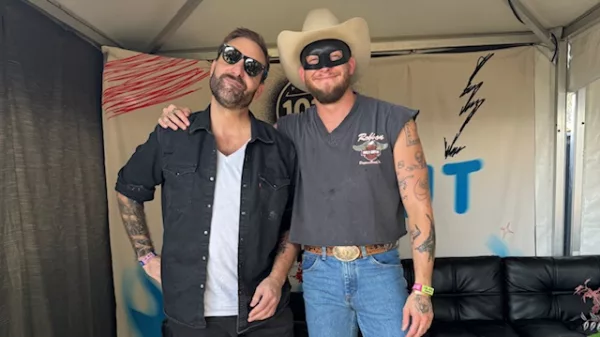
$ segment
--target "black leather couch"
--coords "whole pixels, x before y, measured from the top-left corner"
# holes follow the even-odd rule
[[[433,284],[435,291],[433,302],[435,318],[427,337],[517,337],[584,337],[582,313],[588,317],[592,304],[590,300],[584,303],[580,295],[574,295],[575,288],[590,279],[589,287],[593,289],[600,287],[600,256],[568,257],[506,257],[484,256],[480,257],[442,258],[436,259],[433,278]],[[305,321],[302,293],[294,293],[291,304],[296,323],[296,337],[308,336]],[[412,260],[402,260],[410,290],[414,281]]]

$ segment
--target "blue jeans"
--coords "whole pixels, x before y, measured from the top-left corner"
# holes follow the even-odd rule
[[[402,328],[403,308],[408,296],[407,285],[397,248],[386,252],[373,255],[350,262],[343,262],[332,256],[304,252],[302,261],[303,277],[303,292],[309,337],[356,337],[359,328],[364,337],[402,337],[406,335]]]

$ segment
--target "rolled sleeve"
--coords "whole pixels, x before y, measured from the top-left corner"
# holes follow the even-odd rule
[[[149,136],[146,142],[138,146],[133,154],[124,166],[119,170],[115,190],[125,196],[137,202],[141,203],[153,200],[157,184],[161,185],[163,181],[162,173],[161,154],[160,144],[158,138],[160,130],[155,129]]]

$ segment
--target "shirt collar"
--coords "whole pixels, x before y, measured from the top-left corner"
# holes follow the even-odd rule
[[[262,123],[261,121],[257,120],[251,111],[249,111],[250,118],[251,122],[251,138],[250,142],[254,142],[255,140],[259,140],[263,142],[268,144],[273,143],[273,138],[266,130],[267,126]],[[195,118],[192,122],[189,129],[190,134],[197,132],[199,130],[204,130],[212,134],[211,126],[210,113],[210,103],[204,111],[198,111]]]

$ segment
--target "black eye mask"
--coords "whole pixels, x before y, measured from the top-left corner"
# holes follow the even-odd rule
[[[333,39],[318,40],[306,46],[302,51],[300,56],[302,65],[305,70],[315,70],[327,67],[333,67],[347,63],[351,56],[351,52],[349,46],[341,40]],[[311,55],[318,56],[320,61],[316,64],[309,64],[307,61],[307,57]],[[339,59],[334,61],[331,60],[331,54],[335,51],[341,51],[343,56]]]

